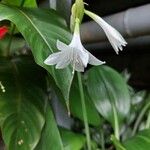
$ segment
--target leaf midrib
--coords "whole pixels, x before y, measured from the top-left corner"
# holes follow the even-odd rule
[[[23,11],[17,8],[15,9],[18,9],[19,12],[23,15],[24,15],[25,19],[26,17],[28,21],[32,24],[35,29],[39,34],[42,38],[48,47],[52,54],[54,52],[48,42],[44,36],[41,32],[32,21],[30,17],[23,12]]]

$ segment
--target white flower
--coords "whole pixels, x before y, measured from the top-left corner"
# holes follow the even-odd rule
[[[49,56],[44,62],[45,64],[50,65],[56,65],[56,69],[62,69],[66,67],[70,64],[71,64],[73,68],[73,72],[75,70],[79,72],[83,72],[85,67],[87,67],[87,65],[88,63],[92,65],[101,65],[105,63],[105,62],[100,61],[84,48],[81,42],[80,36],[79,25],[80,24],[79,19],[76,19],[75,29],[73,37],[71,43],[68,45],[58,40],[57,41],[57,47],[59,51],[59,52],[54,53]]]
[[[95,14],[89,11],[85,10],[85,14],[86,14],[91,17],[94,21],[98,23],[104,31],[112,46],[117,54],[118,54],[119,50],[121,50],[122,52],[123,48],[122,46],[126,46],[127,43],[120,33],[114,28],[103,20],[102,18]]]

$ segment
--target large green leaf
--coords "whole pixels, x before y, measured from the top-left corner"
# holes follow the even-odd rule
[[[20,6],[20,4],[21,4],[23,0],[2,0],[3,3],[16,6]],[[24,5],[24,7],[37,7],[37,5],[36,0],[25,0]]]
[[[83,122],[84,118],[83,120],[83,114],[81,104],[80,92],[79,90],[77,78],[75,78],[72,85],[70,95],[70,104],[71,114],[76,117],[82,120]],[[84,92],[85,100],[86,108],[87,112],[88,122],[93,125],[96,126],[100,125],[101,121],[100,117],[94,105],[89,96],[86,88],[84,86]]]
[[[61,70],[57,70],[52,66],[48,66],[44,64],[44,60],[48,57],[48,55],[56,51],[57,51],[56,46],[56,40],[59,39],[59,40],[68,43],[71,37],[71,36],[66,27],[65,21],[60,17],[56,14],[56,12],[52,10],[32,9],[27,9],[23,8],[21,9],[0,4],[0,20],[9,20],[13,22],[17,27],[18,29],[22,34],[28,43],[32,50],[36,63],[45,68],[53,77],[54,78],[57,85],[61,90],[66,100],[67,98],[68,100],[70,88],[73,76],[70,68],[68,68]]]
[[[140,132],[135,136],[129,139],[123,143],[123,144],[126,149],[127,150],[149,150],[150,148],[150,129],[146,130],[144,130]]]
[[[94,67],[87,72],[87,86],[89,94],[97,109],[103,117],[111,123],[114,128],[114,121],[115,113],[117,113],[118,118],[120,122],[128,115],[130,108],[130,99],[129,95],[128,88],[124,80],[121,76],[121,75],[111,68],[107,66],[101,66],[97,67]],[[115,112],[114,113],[114,108],[117,111]]]
[[[62,129],[60,129],[60,131],[62,138],[65,150],[81,150],[85,144],[85,137],[83,135],[74,133],[68,130]]]
[[[61,142],[61,138],[56,124],[52,111],[50,106],[48,106],[47,109],[46,113],[46,117],[45,126],[42,132],[41,138],[39,143],[38,144],[38,145],[35,150],[49,150],[47,149],[54,150],[64,150],[62,140]]]
[[[0,58],[0,80],[6,90],[0,93],[0,119],[2,134],[5,143],[8,150],[33,150],[37,144],[40,138],[41,132],[44,125],[45,120],[44,115],[45,111],[44,108],[45,104],[46,96],[43,91],[40,87],[43,87],[43,78],[41,70],[31,61],[25,57],[25,58],[8,59]]]

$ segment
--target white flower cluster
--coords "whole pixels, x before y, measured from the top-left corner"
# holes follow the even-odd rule
[[[75,26],[73,37],[71,43],[68,45],[58,40],[57,41],[57,47],[59,51],[50,55],[44,62],[45,64],[50,65],[56,65],[56,69],[62,69],[66,67],[67,67],[70,63],[73,68],[73,73],[74,71],[74,70],[80,72],[84,72],[84,68],[86,68],[88,63],[92,65],[101,65],[105,63],[105,62],[99,60],[84,48],[81,42],[80,33],[80,20],[77,18],[76,17]],[[121,46],[126,46],[127,43],[120,33],[110,25],[107,23],[100,17],[93,13],[89,11],[85,10],[84,12],[89,16],[96,22],[97,22],[104,31],[107,37],[115,51],[118,55],[119,50],[121,50],[124,48]]]

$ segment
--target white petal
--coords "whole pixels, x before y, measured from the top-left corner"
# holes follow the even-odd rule
[[[116,52],[118,54],[119,49],[122,50],[123,50],[122,46],[126,46],[127,43],[124,39],[119,32],[109,25],[110,27],[104,30],[108,39],[109,39],[109,41]]]
[[[89,59],[89,55],[87,51],[82,50],[78,50],[78,56],[82,62],[85,68],[86,66],[87,68],[87,66]],[[83,46],[82,49],[84,49]]]
[[[67,50],[63,51],[63,52],[60,57],[61,57],[59,62],[57,63],[56,68],[57,69],[62,69],[66,67],[71,63],[72,59],[72,50]]]
[[[78,64],[76,64],[74,69],[79,72],[84,72],[84,66],[82,66]]]
[[[76,62],[74,68],[76,71],[80,72],[84,72],[84,66],[81,64]]]
[[[108,37],[109,41],[116,53],[117,55],[119,52],[118,45],[116,43],[112,37],[111,39],[109,35]],[[107,34],[106,33],[106,35],[107,35]]]
[[[58,40],[57,41],[57,48],[61,51],[69,49],[69,46],[62,42]]]
[[[76,54],[78,53],[75,53],[77,51],[72,51],[74,52],[73,58],[71,62],[71,64],[74,70],[78,71],[79,72],[84,72],[84,65],[82,61],[78,55]]]
[[[121,50],[122,50],[122,46],[126,46],[127,43],[120,33],[114,28],[102,19],[102,18],[95,14],[89,11],[85,11],[86,14],[88,15],[96,22],[101,26],[105,33],[112,46],[118,55],[119,48]]]
[[[56,69],[62,69],[68,66],[71,61],[69,58],[68,60],[62,61],[58,63],[57,62]]]
[[[90,53],[89,54],[89,64],[97,66],[97,65],[101,65],[105,63],[104,61],[101,61],[94,56]]]
[[[122,46],[125,46],[127,44],[125,40],[123,38],[119,32],[109,25],[110,26],[106,28],[104,27],[103,26],[104,32],[105,32],[108,39],[114,49],[117,54],[118,54],[119,49],[122,50],[123,50]]]
[[[49,56],[44,62],[45,64],[49,65],[53,65],[57,64],[59,57],[61,53],[59,52],[55,53],[54,53],[50,55]]]

